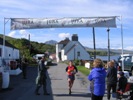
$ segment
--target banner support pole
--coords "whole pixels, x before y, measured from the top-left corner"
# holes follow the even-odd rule
[[[123,51],[123,29],[122,20],[122,16],[120,17],[121,25],[121,38],[122,50],[122,58],[123,58],[123,55],[124,54]],[[124,59],[123,59],[122,60],[122,69],[124,72]]]
[[[3,44],[2,57],[3,61],[5,57],[5,32],[6,34],[5,27],[6,23],[11,19],[9,18],[5,18],[4,16],[4,22],[3,35]],[[8,19],[8,20],[7,21],[7,19]]]

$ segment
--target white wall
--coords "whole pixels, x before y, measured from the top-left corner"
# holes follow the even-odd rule
[[[86,51],[81,45],[77,45],[76,47],[75,45],[75,51],[74,48],[67,54],[68,58],[68,60],[74,60],[74,51],[75,53],[75,59],[79,59],[80,61],[80,59],[85,60],[90,60],[90,56]],[[77,52],[80,52],[80,56],[77,55]]]
[[[59,55],[58,52],[59,54],[58,44],[56,44],[56,59],[58,63],[59,61]]]
[[[59,51],[60,53],[63,46],[63,44],[56,44],[56,59],[58,63],[59,61]]]
[[[63,62],[65,59],[64,49],[62,49],[61,52],[61,58]]]
[[[67,55],[67,60],[74,60],[74,49],[70,51]]]
[[[20,57],[20,53],[18,49],[14,49],[13,52],[13,58],[15,59],[19,59]]]
[[[76,48],[77,52],[80,51],[80,59],[85,60],[90,60],[90,56],[88,52],[80,45],[81,46],[77,46]],[[76,56],[77,58],[77,55]]]
[[[69,49],[70,51],[70,49],[74,44],[78,45],[80,43],[77,41],[70,41],[64,48],[65,50],[65,54]]]
[[[4,51],[4,56],[3,53],[3,46],[1,44],[0,47],[2,50],[2,56],[0,57],[1,59],[0,60],[1,60],[3,56],[7,65],[10,61],[10,60],[14,60],[19,59],[19,51],[20,50],[9,47],[5,46]],[[1,62],[0,65],[1,67]]]
[[[19,50],[14,48],[9,47],[5,47],[5,57],[3,58],[8,59],[19,59]]]

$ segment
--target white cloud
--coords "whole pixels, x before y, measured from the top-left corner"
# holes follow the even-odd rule
[[[33,36],[35,35],[33,34],[32,34],[26,30],[18,30],[20,31],[16,30],[18,31],[12,31],[9,33],[7,35],[14,38],[24,38],[28,39],[29,34]]]
[[[59,36],[58,37],[62,39],[66,38],[67,36],[69,38],[71,36],[70,33],[61,33],[57,35]]]
[[[0,15],[4,14],[11,14],[11,16],[29,16],[34,17],[32,16],[41,17],[48,17],[53,16],[51,17],[60,16],[64,17],[66,16],[70,16],[68,17],[75,16],[97,16],[114,15],[120,15],[129,16],[129,12],[131,15],[131,9],[129,9],[129,4],[131,8],[132,7],[129,1],[129,0],[122,2],[121,0],[113,1],[113,2],[109,0],[105,0],[104,3],[100,0],[68,0],[64,1],[58,0],[54,1],[40,0],[40,2],[33,0],[26,1],[11,0],[13,1],[5,0],[4,1],[0,1],[0,6],[5,7],[6,7],[6,11],[7,13],[4,12]],[[38,13],[41,12],[47,12],[47,14],[45,13]],[[26,12],[29,12],[24,15],[22,15]],[[16,11],[16,15],[15,13],[14,11]],[[3,9],[0,10],[3,11]],[[32,5],[31,3],[32,1]],[[20,12],[22,13],[19,13]],[[38,14],[35,14],[36,13]]]
[[[19,33],[21,36],[21,38],[27,38],[28,39],[29,34],[32,34],[25,30],[20,30]]]
[[[9,33],[8,36],[13,37],[15,36],[16,32],[17,31],[13,31]]]

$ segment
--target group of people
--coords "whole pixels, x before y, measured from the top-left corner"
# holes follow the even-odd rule
[[[93,69],[92,69],[90,74],[88,76],[88,80],[90,80],[90,88],[92,95],[92,100],[102,100],[105,93],[106,85],[106,77],[107,79],[107,100],[110,100],[111,95],[110,91],[112,90],[112,96],[116,96],[117,92],[118,91],[120,91],[124,92],[127,82],[127,78],[125,77],[123,72],[121,70],[117,75],[117,67],[115,66],[115,62],[113,61],[109,61],[108,63],[108,67],[107,72],[103,66],[103,63],[101,59],[95,59],[93,63]],[[118,83],[118,88],[117,85],[117,81]]]
[[[93,68],[88,76],[88,80],[90,80],[90,86],[91,96],[92,100],[102,100],[105,93],[106,85],[106,77],[107,79],[107,99],[110,100],[111,94],[111,89],[112,91],[112,95],[116,97],[116,91],[120,91],[124,92],[127,82],[127,78],[125,77],[123,72],[121,70],[117,75],[117,66],[115,61],[113,60],[108,62],[108,70],[105,69],[103,65],[103,63],[101,59],[95,59],[93,63]],[[78,71],[76,65],[75,67],[72,61],[70,61],[68,66],[66,68],[66,72],[68,76],[67,80],[68,79],[69,93],[71,96],[71,90],[75,79],[75,75]],[[118,82],[118,86],[117,88],[117,84]]]
[[[111,95],[110,91],[112,90],[112,94],[116,94],[116,91],[124,91],[125,87],[127,83],[127,79],[124,76],[124,74],[121,70],[118,76],[117,75],[117,68],[115,66],[115,62],[113,61],[108,62],[108,68],[107,72],[103,65],[103,63],[101,59],[95,59],[93,63],[93,68],[88,76],[88,80],[90,81],[90,85],[91,95],[92,100],[102,100],[105,93],[106,86],[106,82],[105,80],[107,77],[107,99],[110,100]],[[50,95],[47,91],[46,86],[47,72],[47,68],[44,62],[45,62],[45,57],[42,57],[38,64],[38,70],[37,85],[35,90],[35,94],[38,95],[40,95],[39,90],[42,85],[43,87],[44,95]],[[71,95],[71,90],[74,83],[75,77],[75,75],[78,71],[77,67],[74,65],[72,61],[69,61],[69,63],[65,70],[67,75],[68,84],[69,90],[69,95]],[[118,89],[117,86],[117,82],[118,84]],[[118,79],[119,77],[119,81]]]

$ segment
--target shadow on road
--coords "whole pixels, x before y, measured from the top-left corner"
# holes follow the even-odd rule
[[[49,77],[49,74],[48,77],[47,83],[48,93],[49,91],[51,95],[49,96],[47,96],[43,95],[43,90],[41,87],[40,91],[41,95],[37,96],[39,95],[35,95],[35,89],[36,87],[35,80],[37,76],[37,67],[27,67],[27,79],[23,79],[22,77],[22,73],[18,75],[11,75],[10,78],[10,84],[8,89],[5,89],[0,92],[0,100],[42,100],[44,99],[49,100],[53,100],[52,91],[51,85],[51,81]]]
[[[77,92],[72,92],[72,94],[71,95],[67,94],[53,94],[56,96],[69,96],[82,97],[88,97],[86,98],[91,97],[91,93],[86,93],[88,94],[84,93],[79,92],[81,93]]]

